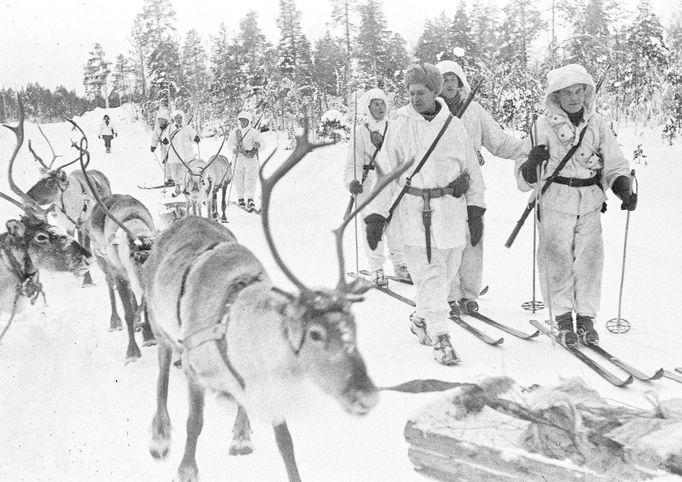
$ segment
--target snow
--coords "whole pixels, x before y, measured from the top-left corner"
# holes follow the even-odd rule
[[[155,406],[156,348],[144,348],[141,361],[124,366],[125,332],[108,332],[109,306],[103,275],[94,269],[95,287],[80,289],[80,280],[68,274],[41,273],[49,305],[39,302],[17,317],[0,345],[0,481],[78,481],[169,480],[173,478],[183,452],[187,401],[184,374],[173,368],[170,383],[169,408],[174,429],[172,450],[166,460],[156,461],[148,454],[149,429]],[[630,217],[622,315],[632,323],[631,332],[619,336],[605,331],[603,322],[617,315],[625,217],[614,199],[602,219],[606,254],[599,326],[603,346],[645,371],[682,366],[679,349],[682,325],[676,321],[682,309],[680,275],[682,264],[678,243],[682,236],[678,179],[682,178],[682,146],[662,143],[659,128],[634,134],[634,127],[619,127],[619,139],[628,157],[640,142],[648,158],[648,165],[635,165],[640,187],[640,204]],[[482,376],[508,375],[522,385],[553,385],[562,377],[580,376],[607,399],[648,408],[647,392],[662,400],[682,396],[682,384],[666,379],[648,383],[636,381],[626,390],[614,387],[544,337],[528,342],[506,335],[502,347],[489,347],[453,324],[450,334],[463,362],[457,367],[442,367],[433,360],[430,349],[419,345],[409,330],[410,307],[375,291],[355,307],[360,351],[377,386],[389,386],[419,377],[471,383]],[[365,418],[353,418],[315,388],[306,387],[297,407],[288,420],[303,481],[418,481],[427,479],[412,469],[403,432],[406,421],[419,408],[440,398],[441,394],[405,394],[383,391],[379,405]],[[331,230],[339,224],[348,196],[341,181],[347,143],[315,150],[281,182],[273,193],[272,227],[276,242],[287,264],[306,284],[332,286],[336,283],[337,263]],[[491,288],[481,300],[481,311],[500,321],[530,332],[529,318],[546,319],[546,312],[532,315],[519,307],[531,298],[532,223],[527,222],[510,250],[502,246],[526,204],[526,196],[516,190],[511,161],[495,159],[485,152],[487,195],[484,283]],[[286,475],[269,426],[253,419],[255,453],[241,457],[227,456],[236,407],[219,397],[207,398],[204,429],[198,444],[197,459],[202,481],[286,481]],[[97,110],[77,119],[91,140],[92,167],[108,174],[114,192],[134,194],[158,216],[160,192],[135,187],[161,183],[161,172],[149,149],[149,131],[135,117],[131,106],[107,110],[119,133],[108,156],[96,136],[104,110]],[[229,207],[230,230],[259,257],[278,286],[294,290],[269,253],[258,216]],[[70,126],[64,122],[42,126],[64,163],[75,155],[69,147]],[[17,160],[15,180],[27,190],[39,172],[25,145]],[[27,123],[26,134],[43,158],[50,158],[49,150],[33,124]],[[11,131],[0,130],[0,159],[5,167],[15,140]],[[352,222],[345,237],[347,269],[355,269],[355,244]],[[204,139],[200,152],[205,159],[217,149],[219,139]],[[266,134],[267,150],[286,143],[286,135]],[[3,202],[0,212],[5,220],[17,215],[17,208]],[[282,161],[291,152],[279,148],[272,163]],[[411,286],[394,286],[411,297]],[[360,248],[360,269],[366,265]],[[6,323],[7,314],[0,317],[0,328]],[[9,193],[5,179],[0,188]],[[497,331],[481,326],[489,334]]]

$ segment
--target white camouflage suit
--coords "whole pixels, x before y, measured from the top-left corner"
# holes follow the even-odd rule
[[[515,160],[524,153],[524,144],[522,140],[505,133],[499,125],[479,103],[473,100],[463,115],[462,120],[479,158],[482,159],[480,152],[482,146],[496,157]],[[462,255],[462,259],[458,275],[452,283],[449,296],[449,301],[456,301],[461,299],[474,300],[478,298],[482,287],[483,253],[484,235],[475,247],[471,245],[469,230],[467,226],[467,238]],[[454,61],[447,60],[436,64],[442,75],[451,72],[458,76],[462,83],[459,94],[463,102],[472,91],[463,69]]]
[[[416,287],[416,300],[417,315],[425,320],[429,336],[433,339],[448,332],[448,319],[450,308],[448,304],[449,285],[459,270],[462,250],[466,241],[467,223],[467,205],[484,206],[484,183],[477,157],[471,141],[460,119],[454,117],[444,134],[419,172],[411,179],[411,186],[418,188],[444,188],[466,170],[471,178],[468,192],[459,198],[449,195],[431,199],[432,216],[431,221],[431,263],[427,261],[424,223],[422,219],[423,199],[418,196],[406,194],[393,213],[393,218],[390,223],[397,222],[401,229],[408,267]],[[400,164],[414,160],[414,164],[395,182],[390,184],[369,206],[369,211],[387,217],[389,208],[425,153],[431,145],[450,114],[444,102],[437,98],[440,109],[433,120],[428,121],[410,105],[400,108],[394,121],[389,125],[382,149],[377,157],[380,166],[387,171],[394,170]]]
[[[243,128],[239,127],[232,130],[228,139],[228,147],[236,156],[233,181],[238,199],[254,199],[258,176],[259,166],[259,162],[258,151],[264,147],[262,137],[258,129],[253,127],[253,119],[251,113],[247,112],[242,112],[238,114],[238,119],[242,118],[248,120],[247,126]]]
[[[605,118],[593,111],[595,87],[591,77],[581,65],[570,64],[547,73],[548,85],[545,101],[546,114],[537,118],[537,145],[548,145],[550,158],[541,176],[541,187],[571,147],[577,143],[580,132],[587,126],[581,145],[558,175],[563,177],[586,179],[594,177],[602,164],[601,185],[578,187],[552,183],[540,200],[538,263],[542,293],[546,304],[550,299],[556,315],[573,311],[581,315],[595,317],[600,307],[603,260],[603,242],[600,216],[602,205],[606,198],[604,190],[610,188],[617,176],[630,176],[630,168]],[[576,84],[585,84],[584,115],[578,126],[573,125],[557,101],[556,92]],[[536,184],[527,184],[519,169],[526,159],[524,155],[517,160],[515,173],[520,191],[528,191],[536,188]],[[530,150],[530,137],[526,147]]]
[[[182,161],[188,164],[191,159],[195,156],[194,146],[198,137],[197,133],[191,125],[183,125],[178,127],[173,121],[167,131],[169,140],[167,160],[166,164],[168,171],[168,178],[173,179],[178,186],[182,183],[186,169],[182,163],[178,154],[182,157]],[[173,118],[180,114],[183,118],[183,122],[186,120],[182,111],[177,110],[173,112]]]
[[[344,173],[344,184],[347,189],[353,180],[362,181],[363,167],[373,162],[372,159],[377,149],[371,141],[371,132],[385,136],[389,122],[386,115],[381,121],[377,121],[369,111],[369,103],[374,99],[382,99],[388,107],[388,100],[382,90],[375,88],[366,92],[360,100],[358,106],[359,115],[364,116],[364,121],[356,126],[351,141]],[[368,260],[370,272],[382,269],[385,261],[384,248],[388,246],[388,254],[395,268],[405,263],[403,251],[404,249],[397,223],[391,222],[375,250],[370,249],[365,236],[361,236]],[[363,184],[363,192],[357,195],[355,208],[364,202],[375,187],[377,175],[375,169],[370,169]],[[365,208],[360,214],[363,219],[370,212]]]

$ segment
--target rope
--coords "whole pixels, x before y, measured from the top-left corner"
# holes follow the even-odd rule
[[[13,305],[11,315],[8,322],[0,335],[0,343],[1,343],[4,336],[8,330],[12,323],[16,314],[17,307],[18,303],[18,300],[21,295],[21,292],[18,288],[13,301]]]

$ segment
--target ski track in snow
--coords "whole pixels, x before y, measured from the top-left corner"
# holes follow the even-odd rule
[[[172,451],[164,461],[155,461],[146,448],[155,404],[156,348],[143,348],[141,361],[124,366],[126,331],[108,332],[109,304],[103,275],[96,267],[93,271],[96,287],[81,289],[79,279],[67,274],[41,273],[49,305],[39,302],[17,317],[0,346],[0,481],[73,481],[170,480],[174,475],[183,452],[187,402],[184,374],[175,368],[171,372],[169,408],[174,429]],[[603,323],[617,313],[625,217],[613,195],[603,219],[605,254],[602,306],[598,321],[603,347],[645,372],[682,365],[679,353],[682,261],[678,246],[682,233],[678,181],[682,176],[682,147],[664,145],[657,130],[644,129],[639,141],[632,127],[621,127],[619,139],[628,157],[640,141],[648,157],[648,166],[635,165],[640,185],[639,204],[630,221],[623,314],[633,327],[626,336],[607,333]],[[432,358],[431,349],[420,346],[409,330],[410,307],[373,290],[355,309],[360,347],[376,385],[386,386],[421,377],[466,382],[485,376],[508,375],[521,384],[555,385],[561,377],[580,376],[607,398],[641,407],[650,406],[643,395],[649,390],[662,400],[682,396],[682,385],[668,379],[647,383],[636,381],[627,389],[614,388],[545,337],[526,342],[507,335],[503,346],[491,348],[453,324],[449,331],[463,363],[455,367],[441,367]],[[413,470],[403,436],[404,423],[412,413],[442,394],[404,394],[384,392],[378,407],[364,418],[352,418],[314,388],[307,386],[295,412],[288,420],[303,481],[407,481],[430,480]],[[341,182],[347,144],[315,150],[276,187],[271,210],[274,238],[288,265],[306,284],[330,286],[336,284],[337,266],[332,229],[338,225],[349,197]],[[481,311],[498,321],[530,332],[529,318],[545,319],[546,311],[532,315],[519,307],[531,298],[532,217],[509,250],[503,244],[525,206],[527,196],[516,189],[511,161],[496,159],[484,151],[487,201],[484,281],[491,289],[480,301]],[[255,453],[242,457],[227,456],[236,407],[221,398],[207,398],[205,423],[196,454],[202,481],[286,481],[286,475],[269,426],[253,419]],[[96,110],[76,119],[90,137],[91,166],[108,174],[114,192],[135,195],[157,216],[161,191],[140,190],[135,186],[160,184],[162,174],[149,149],[149,132],[141,123],[133,122],[129,105],[108,111],[119,132],[108,156],[96,136],[103,111]],[[275,265],[264,238],[259,217],[228,206],[229,229],[258,256],[277,285],[291,290],[291,285]],[[69,147],[70,128],[64,122],[43,126],[62,162],[76,155]],[[25,143],[15,165],[15,179],[26,191],[39,174]],[[50,159],[49,150],[34,124],[26,123],[26,135],[44,159]],[[0,166],[5,169],[14,141],[12,132],[0,130]],[[345,236],[347,269],[355,270],[355,244],[352,222]],[[285,136],[267,133],[265,153],[286,141]],[[200,150],[205,159],[217,149],[218,139],[204,139]],[[3,202],[0,206],[4,221],[18,215],[15,207]],[[413,287],[392,282],[391,287],[410,297]],[[471,323],[493,336],[501,333],[472,319]],[[272,162],[278,163],[292,152],[280,148]],[[366,267],[364,254],[360,248],[360,268]],[[1,315],[0,328],[6,323],[7,314]],[[0,189],[10,192],[5,178]]]

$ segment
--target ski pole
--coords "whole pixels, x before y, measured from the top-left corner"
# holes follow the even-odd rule
[[[621,277],[619,291],[618,307],[617,318],[612,318],[606,322],[606,328],[611,332],[617,334],[622,334],[627,332],[630,330],[631,326],[629,322],[621,317],[622,299],[624,283],[627,245],[627,241],[628,237],[630,216],[631,211],[628,210],[626,216],[625,232],[624,237],[622,262]],[[631,172],[631,178],[633,181],[635,186],[634,195],[637,196],[638,188],[638,182],[635,176],[635,171],[634,168]]]

